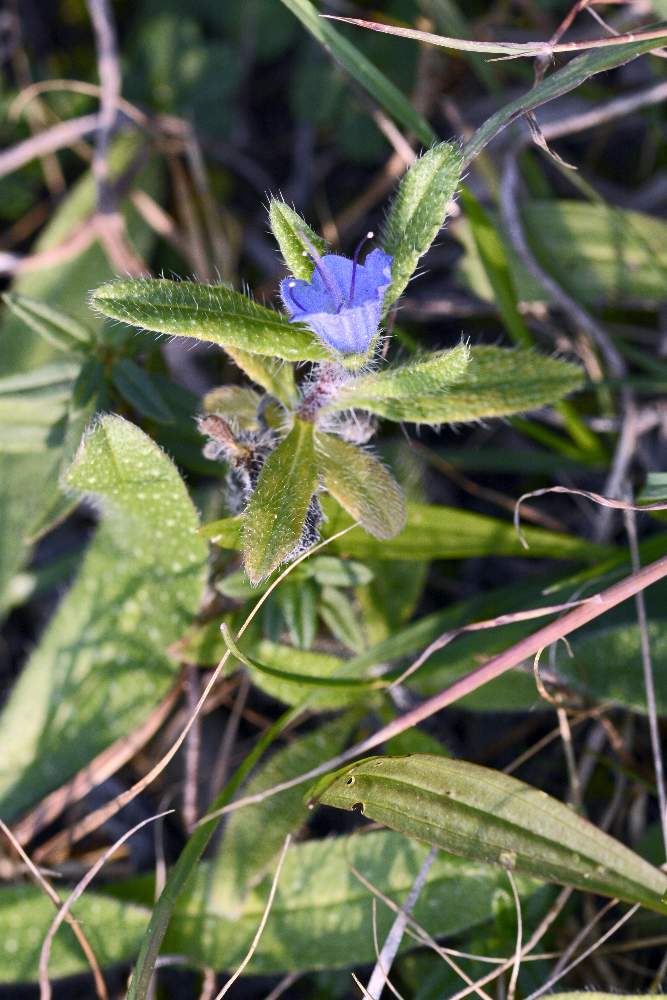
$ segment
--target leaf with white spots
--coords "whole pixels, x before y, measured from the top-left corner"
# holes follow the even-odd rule
[[[184,632],[198,608],[204,585],[206,546],[198,534],[198,516],[176,468],[167,456],[139,428],[116,416],[106,416],[88,432],[64,480],[66,488],[91,497],[103,510],[103,520],[87,552],[81,569],[20,676],[0,719],[0,811],[6,821],[14,818],[73,775],[101,751],[141,723],[174,682],[178,667],[165,651]]]

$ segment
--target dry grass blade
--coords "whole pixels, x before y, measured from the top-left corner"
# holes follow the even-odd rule
[[[583,604],[493,657],[484,664],[382,728],[370,737],[334,758],[294,778],[276,785],[260,793],[238,799],[219,810],[204,817],[200,824],[252,804],[261,802],[281,792],[317,778],[363,754],[421,722],[488,683],[532,656],[540,649],[573,632],[667,575],[667,556],[663,556],[645,568],[591,597]]]
[[[58,929],[67,917],[71,908],[99,872],[118,849],[140,829],[173,811],[169,810],[144,820],[137,824],[124,834],[112,845],[105,852],[77,884],[58,911],[45,937],[40,954],[39,969],[40,1000],[50,1000],[52,992],[48,974],[48,964],[53,940]]]
[[[514,526],[523,547],[527,549],[529,545],[520,528],[520,506],[526,500],[554,493],[581,496],[607,508],[624,511],[643,512],[667,510],[667,502],[663,501],[651,504],[635,505],[624,501],[602,496],[596,493],[580,489],[561,486],[553,486],[532,491],[522,494],[517,501],[514,513]]]
[[[275,896],[281,871],[287,851],[291,842],[291,834],[288,834],[285,838],[272,883],[268,899],[257,930],[248,952],[235,972],[216,996],[214,1000],[222,1000],[233,984],[242,974],[255,952],[260,940],[269,917]]]
[[[384,987],[388,980],[388,975],[401,943],[407,923],[408,916],[414,908],[424,886],[428,874],[437,855],[437,848],[431,848],[426,857],[409,893],[404,905],[399,912],[387,936],[368,983],[367,991],[372,1000],[379,1000]]]
[[[507,991],[507,1000],[514,1000],[521,966],[522,952],[523,925],[520,896],[512,872],[508,869],[507,874],[510,884],[514,901],[517,918],[517,932],[515,952],[511,975]]]
[[[571,53],[654,39],[659,43],[663,43],[666,32],[665,27],[643,32],[629,32],[609,37],[553,44],[549,42],[516,43],[512,42],[482,42],[438,35],[430,32],[370,21],[362,19],[330,15],[322,15],[327,18],[378,32],[450,49],[499,55],[505,58],[542,57],[549,59],[556,53]]]
[[[181,686],[180,680],[139,728],[127,736],[122,737],[100,754],[69,781],[46,797],[36,807],[14,826],[14,835],[21,844],[26,844],[61,814],[64,809],[79,801],[92,789],[114,774],[137,754],[139,750],[155,735],[170,714],[180,696]],[[55,846],[67,847],[66,831],[57,841],[52,840],[40,846],[34,854],[37,861],[47,856],[52,860],[56,853]]]
[[[94,953],[82,929],[76,920],[68,913],[65,919],[72,929],[83,951],[90,966],[93,977],[96,992],[99,1000],[108,1000],[108,994],[102,973]],[[61,899],[48,881],[36,866],[12,832],[1,819],[0,828],[25,863],[33,879],[55,905],[58,910],[61,905]]]

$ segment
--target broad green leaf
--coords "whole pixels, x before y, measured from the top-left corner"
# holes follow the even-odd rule
[[[579,301],[593,305],[601,303],[620,303],[631,300],[660,302],[664,300],[667,271],[667,223],[660,218],[603,204],[560,199],[528,201],[522,210],[526,234],[537,258],[550,274]],[[531,282],[524,279],[522,284],[530,294]],[[515,269],[520,271],[520,265],[515,261]],[[540,289],[539,297],[544,299],[544,292]]]
[[[174,423],[174,415],[156,385],[148,374],[142,368],[129,358],[119,358],[113,365],[111,372],[111,379],[116,388],[138,413],[161,424]]]
[[[372,893],[361,884],[351,869],[357,869],[371,884],[399,904],[405,899],[426,857],[427,848],[389,831],[376,831],[360,836],[346,836],[293,844],[287,853],[270,917],[248,971],[249,975],[281,973],[311,969],[343,968],[374,961]],[[272,871],[243,900],[221,895],[210,864],[200,864],[183,900],[179,903],[164,943],[165,950],[220,969],[235,969],[248,950],[266,905]],[[413,917],[432,934],[451,936],[491,921],[501,900],[512,906],[506,873],[440,853],[433,864]],[[150,912],[151,901],[144,887],[135,882],[119,884],[112,889],[119,895],[140,897],[137,902],[112,898],[109,893],[87,892],[73,908],[103,966],[133,958]],[[36,982],[41,943],[54,914],[54,907],[38,888],[0,888],[0,953],[0,982]],[[85,957],[65,926],[57,934],[49,968],[54,978],[88,971]],[[378,936],[384,939],[395,915],[381,904],[377,913]],[[520,877],[516,881],[523,901],[538,889],[536,881]],[[411,938],[406,936],[403,951],[415,946]]]
[[[30,538],[38,527],[48,524],[50,511],[64,502],[58,486],[66,437],[50,447],[46,455],[0,455],[0,595],[4,589],[7,571],[11,576],[27,558]],[[100,244],[95,243],[78,256],[23,273],[12,282],[11,293],[65,311],[70,318],[92,327],[96,334],[103,324],[91,315],[87,302],[89,289],[111,276],[110,265]],[[0,375],[13,374],[53,361],[55,350],[17,316],[5,309],[0,328]],[[96,185],[89,170],[68,192],[30,250],[36,252],[54,249],[71,237],[92,214],[96,202]],[[108,160],[112,180],[116,181],[134,159],[143,140],[137,132],[118,136],[110,146]],[[132,243],[143,255],[149,250],[154,238],[153,232],[135,210],[129,199],[125,197],[119,205]],[[136,176],[135,183],[148,193],[157,196],[160,185],[157,163],[154,159]]]
[[[43,941],[56,913],[54,905],[40,889],[31,885],[0,887],[0,984],[36,982],[38,977],[39,956]],[[130,962],[136,954],[150,913],[146,907],[109,898],[97,892],[87,891],[75,904],[71,912],[85,930],[86,937],[101,968],[121,963]],[[89,972],[89,965],[70,927],[64,924],[54,938],[49,964],[49,974],[52,979]],[[60,892],[64,901],[68,892]]]
[[[426,856],[426,848],[386,830],[355,836],[330,838],[292,845],[287,853],[269,919],[249,969],[250,975],[312,969],[342,968],[374,961],[372,895],[352,871],[357,869],[371,884],[397,902],[403,902]],[[211,911],[206,901],[214,890],[206,867],[197,874],[195,884],[177,911],[164,945],[171,952],[193,954],[212,966],[234,968],[242,957],[256,931],[267,898],[271,875],[264,879],[249,896],[241,912]],[[446,937],[482,923],[493,916],[499,897],[510,900],[506,873],[439,853],[433,865],[414,911],[414,918],[431,933]],[[381,904],[377,912],[378,938],[383,941],[395,915]],[[525,898],[537,889],[536,881],[517,877],[520,895]],[[414,942],[406,936],[404,950],[414,946]]]
[[[321,256],[326,253],[327,243],[313,231],[299,215],[282,200],[271,197],[269,212],[269,219],[272,231],[286,265],[295,278],[309,281],[313,275],[314,264],[310,256],[310,249],[303,239],[303,233]]]
[[[638,503],[656,503],[667,499],[667,472],[648,472],[645,485],[638,498]]]
[[[432,147],[417,160],[404,175],[389,210],[383,233],[383,249],[393,256],[392,271],[392,283],[386,294],[384,307],[389,307],[403,292],[414,272],[421,257],[426,253],[445,221],[448,205],[456,193],[462,169],[461,147],[452,143],[441,143]]]
[[[529,544],[528,550],[523,548],[510,521],[445,506],[408,502],[406,526],[394,539],[376,540],[359,526],[330,544],[329,550],[352,559],[402,560],[457,559],[484,556],[510,555],[531,558],[577,559],[589,562],[612,555],[614,548],[570,535],[538,528],[524,527],[522,531]],[[243,516],[239,515],[209,523],[200,533],[222,548],[239,550],[242,544]],[[322,527],[323,536],[329,537],[353,523],[354,519],[323,498],[323,505],[327,518]]]
[[[257,583],[293,554],[300,546],[310,503],[317,486],[312,424],[296,419],[293,428],[267,459],[245,513],[243,531],[244,565],[250,582]]]
[[[441,351],[418,357],[403,365],[396,365],[347,380],[326,409],[333,411],[362,407],[389,417],[396,406],[398,412],[417,397],[440,397],[451,385],[463,380],[471,358],[471,351],[467,344],[461,344],[454,349]]]
[[[93,345],[93,335],[91,330],[78,320],[43,302],[35,301],[25,296],[10,292],[3,295],[3,300],[14,315],[58,352],[77,353],[85,351]]]
[[[356,811],[407,836],[475,861],[480,861],[591,892],[641,904],[661,914],[667,913],[667,875],[546,793],[502,773],[463,761],[423,753],[404,757],[371,757],[324,778],[311,792],[311,801]]]
[[[514,414],[552,404],[582,385],[584,376],[581,368],[571,363],[542,355],[530,350],[489,347],[475,347],[470,349],[470,362],[458,379],[446,385],[441,392],[401,398],[372,399],[368,394],[361,407],[391,420],[436,423],[466,421]]]
[[[370,96],[401,125],[415,134],[423,145],[429,146],[437,139],[432,128],[414,108],[408,98],[371,62],[328,21],[321,17],[310,0],[281,0],[284,4],[301,22],[311,34]]]
[[[405,525],[406,515],[404,497],[398,484],[382,465],[368,453],[330,434],[318,433],[316,440],[317,463],[324,486],[343,508],[369,532],[378,539],[389,539],[399,534]]]
[[[303,788],[297,786],[263,802],[232,814],[229,818],[211,867],[212,907],[223,910],[225,905],[237,906],[268,870],[273,858],[278,854],[286,834],[301,827],[309,816],[303,801]],[[298,735],[285,746],[279,749],[261,766],[243,789],[243,795],[250,795],[270,788],[278,783],[298,775],[335,755],[341,751],[352,730],[352,717],[347,714],[306,734]]]
[[[143,329],[216,343],[225,348],[239,348],[243,351],[292,361],[325,359],[329,356],[310,331],[297,324],[291,324],[285,316],[258,304],[246,296],[225,286],[164,279],[118,279],[100,286],[91,294],[90,305],[103,315]]]
[[[173,684],[178,667],[165,650],[184,633],[198,607],[204,585],[205,547],[197,532],[197,514],[174,465],[136,426],[111,415],[91,428],[66,476],[66,486],[99,502],[105,514],[75,581],[59,607],[15,685],[0,720],[0,812],[9,821],[67,779],[112,742],[133,730]]]

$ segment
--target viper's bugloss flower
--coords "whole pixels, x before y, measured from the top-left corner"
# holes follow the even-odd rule
[[[342,256],[331,254],[320,257],[313,251],[312,257],[315,267],[311,281],[288,279],[281,280],[280,292],[283,303],[291,322],[301,322],[309,326],[324,343],[338,352],[348,354],[366,354],[377,333],[381,318],[385,293],[391,282],[391,268],[393,257],[376,248],[366,256],[363,264],[358,263],[358,255],[364,240],[352,260]]]

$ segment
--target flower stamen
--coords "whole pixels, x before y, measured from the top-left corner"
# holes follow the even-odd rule
[[[353,258],[353,264],[351,281],[348,299],[349,303],[352,304],[354,296],[356,277],[357,268],[359,261],[359,256],[362,248],[366,242],[374,237],[374,231],[369,231],[360,241],[355,250]]]
[[[303,252],[303,255],[310,258],[319,274],[322,278],[326,287],[333,299],[337,301],[338,305],[338,311],[345,303],[345,299],[341,290],[324,265],[323,261],[316,248],[304,232],[300,232],[301,239],[309,250]]]
[[[296,306],[303,312],[307,312],[307,309],[299,302],[294,293],[294,289],[296,286],[296,281],[289,281],[288,286],[290,297]]]

